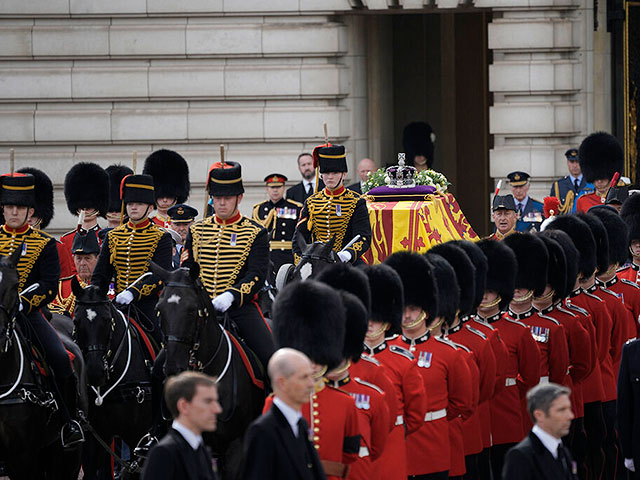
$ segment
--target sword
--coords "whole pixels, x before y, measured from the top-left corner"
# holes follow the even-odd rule
[[[345,246],[339,251],[345,251],[358,241],[360,240],[361,236],[362,235],[358,234]]]

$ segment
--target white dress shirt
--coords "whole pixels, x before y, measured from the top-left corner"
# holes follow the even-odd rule
[[[562,440],[553,436],[545,431],[537,425],[533,425],[532,431],[540,440],[547,450],[549,450],[553,457],[557,459],[559,445],[562,444]]]
[[[302,416],[301,412],[294,409],[288,405],[282,400],[275,395],[273,402],[284,415],[292,430],[292,431],[297,438],[299,438],[299,431],[298,422]]]
[[[575,185],[575,181],[578,180],[579,185],[580,184],[582,180],[583,176],[583,174],[581,174],[577,177],[575,177],[570,174],[569,176],[573,185]]]
[[[525,209],[529,199],[529,198],[528,194],[522,201],[519,201],[514,197],[515,204],[517,209],[518,205],[521,205],[521,210],[523,213]]]
[[[197,435],[185,426],[176,420],[172,421],[172,428],[179,432],[187,442],[194,450],[198,449],[203,440],[201,435]]]

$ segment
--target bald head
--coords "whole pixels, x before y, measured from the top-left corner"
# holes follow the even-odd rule
[[[272,387],[275,395],[296,410],[300,410],[302,404],[308,402],[308,397],[313,390],[314,382],[312,364],[308,357],[301,352],[290,348],[281,348],[272,355],[268,365],[268,373],[271,380]]]
[[[374,162],[370,158],[365,158],[360,160],[357,166],[357,171],[360,178],[363,182],[368,180],[368,173],[372,172],[376,170]]]

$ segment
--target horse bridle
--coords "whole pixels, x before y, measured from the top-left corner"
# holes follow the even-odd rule
[[[0,353],[6,353],[11,345],[13,333],[15,329],[16,320],[18,312],[18,306],[19,302],[17,300],[11,309],[12,310],[7,309],[4,303],[0,303],[0,311],[7,315],[8,320],[9,319],[6,326],[0,334],[0,336],[4,336],[6,339],[4,350]]]
[[[202,309],[198,304],[197,313],[197,322],[195,332],[192,338],[187,338],[181,337],[174,335],[165,335],[164,337],[166,342],[174,342],[189,346],[189,367],[203,371],[215,358],[219,352],[222,346],[224,336],[221,335],[217,346],[211,358],[204,364],[196,358],[200,345],[199,340],[203,330],[208,320],[212,315],[211,308],[213,308],[209,300],[209,296],[198,278],[194,283],[198,294],[198,300],[202,302],[204,306]],[[176,282],[167,282],[164,287],[193,289],[194,285]]]

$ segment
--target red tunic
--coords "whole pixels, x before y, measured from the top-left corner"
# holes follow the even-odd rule
[[[462,354],[453,343],[447,340],[427,334],[415,339],[410,339],[404,336],[395,336],[390,343],[409,349],[415,356],[414,363],[418,368],[424,384],[424,389],[428,393],[426,415],[421,428],[406,437],[408,475],[420,475],[451,470],[451,450],[449,432],[449,421],[460,417],[464,420],[470,416],[473,410],[470,372]],[[459,452],[463,454],[462,447]]]
[[[73,242],[75,235],[78,231],[77,228],[62,235],[58,241],[64,245],[58,247],[58,250],[66,250],[66,253],[61,254],[59,253],[61,265],[62,267],[63,256],[69,259],[64,261],[72,268],[71,272],[64,276],[70,276],[77,273],[75,266],[72,260],[72,253],[71,253]],[[83,234],[90,232],[94,232],[98,241],[98,244],[101,245],[101,241],[98,234],[101,229],[99,225],[96,225],[88,230],[80,229],[79,231]],[[61,276],[62,278],[62,271]]]
[[[490,398],[492,398],[506,388],[505,386],[508,358],[509,354],[506,346],[502,340],[498,330],[489,324],[477,317],[473,317],[469,323],[471,327],[479,330],[487,335],[494,355],[496,360],[496,373],[494,390]],[[480,415],[483,441],[483,448],[488,448],[492,445],[491,434],[491,418],[490,399],[480,403],[478,410]]]
[[[370,480],[374,478],[379,478],[372,467],[372,461],[377,459],[383,453],[389,432],[389,413],[387,404],[385,400],[385,393],[377,386],[357,378],[348,377],[337,382],[329,382],[330,385],[349,393],[354,399],[358,414],[359,430],[361,437],[359,458],[352,465],[347,479]]]
[[[530,328],[521,322],[510,319],[508,316],[498,314],[486,320],[499,330],[501,338],[504,342],[508,350],[506,388],[496,395],[491,402],[491,410],[492,444],[497,445],[509,443],[516,443],[522,440],[526,434],[522,427],[523,423],[520,399],[520,390],[527,391],[539,382],[540,374],[540,355],[539,350],[530,332]]]
[[[373,348],[365,347],[366,352],[386,367],[388,375],[394,386],[398,407],[395,428],[390,432],[385,450],[379,459],[374,462],[374,469],[380,474],[381,478],[390,479],[406,480],[407,474],[407,450],[405,446],[405,427],[408,434],[418,430],[424,422],[427,402],[427,397],[418,367],[412,360],[413,356],[410,352],[395,345],[391,346],[385,341]]]
[[[458,345],[463,345],[471,350],[475,367],[478,371],[477,379],[472,372],[472,379],[477,381],[478,397],[478,406],[470,418],[463,422],[462,429],[465,455],[477,454],[485,448],[483,437],[480,405],[484,404],[488,407],[488,400],[492,398],[495,388],[497,367],[496,360],[489,338],[478,328],[473,327],[468,321],[448,330],[448,338]],[[490,435],[490,418],[488,435]]]
[[[65,244],[60,241],[61,240],[56,240],[56,245],[58,253],[60,266],[60,278],[64,278],[72,276],[76,271],[75,266],[70,250],[66,248]]]
[[[161,215],[156,211],[153,215],[149,217],[152,222],[156,225],[162,228],[169,228],[170,220],[171,219],[167,216],[165,217]]]
[[[633,283],[640,285],[640,266],[633,263],[631,263],[624,266],[618,270],[616,274],[618,278],[628,280]]]
[[[576,210],[580,212],[586,212],[592,207],[598,205],[603,205],[607,197],[602,197],[595,192],[593,193],[585,194],[580,196],[577,201],[576,206]]]
[[[636,283],[628,279],[616,276],[608,282],[600,282],[601,285],[619,295],[624,305],[632,314],[633,328],[628,334],[630,338],[640,338],[640,286]],[[635,274],[635,270],[631,269]]]
[[[593,367],[591,361],[592,354],[595,359],[595,353],[591,353],[592,347],[592,341],[588,331],[582,325],[576,313],[566,310],[557,303],[539,312],[542,314],[555,319],[563,326],[567,340],[569,355],[569,374],[566,378],[565,385],[571,389],[571,397],[573,411],[578,419],[584,416],[584,410],[582,394],[582,381],[591,371]]]
[[[347,465],[357,461],[360,441],[358,419],[355,403],[352,397],[347,393],[325,385],[321,382],[316,391],[311,397],[310,402],[303,405],[301,413],[310,426],[310,438],[321,460]],[[263,412],[269,411],[273,402],[273,397],[269,396],[266,401]],[[338,476],[327,475],[327,479],[340,480]]]
[[[58,286],[58,291],[56,296],[48,306],[51,312],[72,317],[75,308],[76,298],[72,290],[72,280],[77,277],[78,281],[83,288],[87,285],[77,275],[73,275],[60,280]]]

